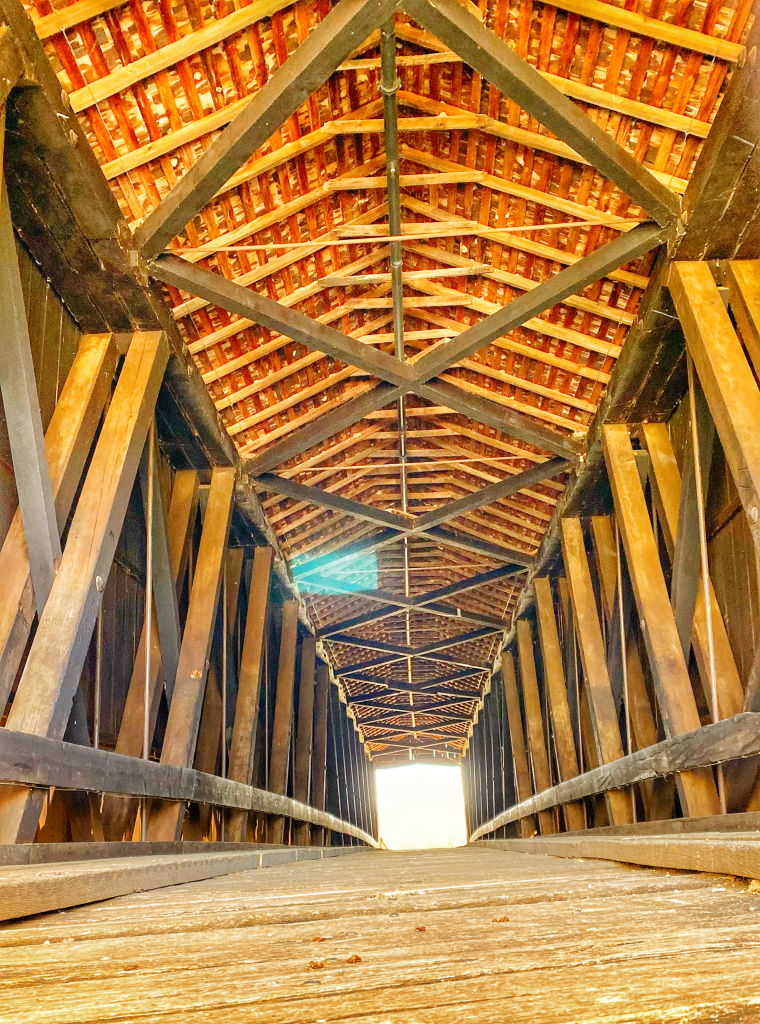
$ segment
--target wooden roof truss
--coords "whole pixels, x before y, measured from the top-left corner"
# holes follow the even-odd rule
[[[648,15],[595,0],[563,0],[552,6],[502,0],[339,0],[333,6],[262,0],[233,9],[218,3],[210,21],[199,5],[154,11],[147,3],[80,0],[55,10],[47,0],[34,0],[35,23],[133,230],[136,263],[166,288],[166,298],[287,557],[371,754],[386,759],[417,749],[457,758],[467,746],[469,726],[552,512],[583,451],[583,437],[635,315],[655,249],[681,233],[680,198],[740,44],[751,3],[711,1],[701,14],[654,3]]]

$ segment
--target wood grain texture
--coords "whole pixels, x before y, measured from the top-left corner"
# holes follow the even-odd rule
[[[111,334],[83,336],[45,436],[45,447],[59,529],[65,525],[116,367],[118,352]],[[21,514],[17,510],[0,551],[0,577],[3,581],[3,600],[0,604],[0,704],[5,704],[10,694],[35,615],[30,572]]]
[[[186,854],[166,853],[75,862],[17,866],[0,869],[0,920],[4,921],[109,899],[127,894],[201,880],[241,871],[249,871],[300,860],[321,859],[324,853],[320,848],[267,850],[261,847],[254,849],[221,852],[209,850]],[[353,853],[358,851],[347,848],[337,853]],[[332,851],[323,851],[328,857]]]
[[[623,425],[608,425],[604,428],[603,441],[606,463],[643,635],[666,733],[670,737],[698,729],[700,720],[663,574],[661,570],[656,543],[627,427]],[[679,786],[686,813],[693,816],[719,813],[721,808],[712,774],[697,771],[678,778]]]
[[[482,826],[471,838],[476,838],[524,815],[536,813],[540,810],[613,789],[619,789],[646,780],[709,766],[760,752],[760,713],[745,712],[733,717],[672,738],[624,757],[614,762],[601,765],[570,781],[564,782],[505,811]]]
[[[0,777],[3,781],[42,789],[52,786],[94,792],[107,792],[125,795],[151,797],[169,801],[206,803],[222,807],[238,808],[291,817],[352,835],[374,846],[374,840],[353,826],[325,812],[315,810],[287,797],[194,770],[92,748],[53,739],[15,732],[6,728],[0,731]]]
[[[581,657],[593,733],[593,744],[596,756],[604,763],[620,759],[624,752],[608,670],[598,611],[592,584],[581,522],[576,518],[568,517],[561,520],[563,558],[573,610],[575,630]],[[617,825],[631,821],[631,807],[627,796],[621,793],[612,793],[605,796],[611,820]]]
[[[757,1008],[757,898],[744,883],[708,875],[667,873],[590,860],[577,861],[477,846],[461,850],[370,853],[290,864],[148,892],[13,924],[2,931],[1,1024],[99,1024],[116,1019],[131,1024],[144,1020],[204,1024],[208,1021],[291,1024],[340,1020],[350,1024],[450,1024],[468,1019],[488,1024],[667,1024],[752,1021]],[[559,836],[533,842],[560,843]],[[309,971],[311,960],[325,965]]]

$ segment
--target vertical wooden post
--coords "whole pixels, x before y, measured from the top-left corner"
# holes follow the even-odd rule
[[[218,468],[213,471],[178,665],[174,691],[170,707],[160,762],[189,768],[194,757],[221,587],[222,573],[229,531],[236,470],[232,468]],[[148,838],[153,841],[176,841],[180,839],[185,810],[184,801],[154,801],[148,824]]]
[[[65,732],[75,691],[79,684],[106,579],[110,568],[169,353],[166,337],[160,332],[136,334],[133,338],[82,489],[67,540],[65,552],[44,611],[6,725],[16,731],[61,738]],[[44,794],[13,786],[4,788],[0,796],[0,842],[32,842]]]
[[[222,714],[222,702],[220,690],[220,682],[216,668],[212,660],[209,666],[193,763],[193,769],[210,774],[217,774],[219,766]],[[199,804],[197,810],[197,834],[195,829],[196,821],[193,815],[188,815],[183,833],[184,839],[206,840],[211,838],[212,815],[213,808],[208,804]]]
[[[327,724],[329,689],[330,683],[328,666],[320,660],[316,667],[313,748],[312,755],[311,805],[319,810],[325,810],[325,795],[327,760]],[[313,840],[315,845],[326,845],[325,830],[320,827],[314,827]]]
[[[566,685],[562,665],[562,658],[554,610],[551,583],[547,577],[534,579],[538,627],[544,667],[544,676],[549,696],[559,770],[562,782],[578,775],[578,761],[567,699]],[[585,811],[582,803],[572,803],[563,806],[566,826],[570,832],[585,829]]]
[[[309,804],[309,796],[313,733],[313,722],[315,683],[316,639],[309,636],[304,639],[302,646],[299,679],[299,697],[295,752],[294,799]],[[308,822],[298,822],[295,826],[295,838],[297,845],[309,845],[310,826]]]
[[[571,596],[594,734],[596,751],[601,762],[608,763],[624,756],[618,721],[607,668],[605,652],[580,519],[575,518],[562,518],[562,540],[565,569]],[[629,824],[633,818],[629,796],[621,791],[612,791],[604,795],[612,824]]]
[[[352,726],[342,704],[338,704],[338,709],[342,732],[344,769],[344,789],[346,800],[346,820],[353,824],[357,823],[357,808],[354,754],[351,740]],[[344,840],[344,845],[353,845],[353,838],[346,836]]]
[[[344,797],[342,791],[342,753],[339,723],[336,713],[336,705],[338,701],[337,692],[330,686],[328,692],[327,762],[325,802],[327,811],[339,818],[343,819],[343,803]],[[342,845],[342,840],[339,834],[333,832],[326,836],[327,843],[333,845]]]
[[[514,658],[511,652],[505,650],[502,654],[502,672],[505,704],[511,743],[515,783],[518,801],[522,801],[533,795],[533,788],[525,743],[521,710],[514,665]],[[521,835],[526,839],[536,832],[536,824],[533,815],[520,820]]]
[[[298,603],[292,600],[283,603],[282,628],[279,653],[276,697],[269,774],[269,791],[280,794],[286,794],[287,790],[293,708],[298,618]],[[284,839],[284,817],[275,815],[270,822],[268,832],[268,842],[282,844]]]
[[[603,436],[605,456],[627,562],[667,736],[673,736],[698,729],[701,725],[666,586],[627,427],[622,424],[605,426]],[[685,815],[704,816],[720,813],[720,801],[710,768],[680,773],[678,778]]]
[[[251,785],[254,749],[258,718],[265,625],[273,551],[270,547],[256,547],[254,554],[245,630],[239,670],[238,688],[228,770],[228,778]],[[225,834],[229,842],[245,841],[248,816],[244,811],[232,810],[228,812]]]
[[[546,743],[543,727],[543,719],[534,659],[531,624],[525,619],[519,619],[517,625],[518,653],[523,696],[525,707],[527,732],[536,790],[539,793],[551,787],[552,783]],[[539,811],[539,828],[542,835],[556,832],[553,810]]]

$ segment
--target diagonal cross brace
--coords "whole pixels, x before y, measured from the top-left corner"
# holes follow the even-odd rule
[[[154,258],[214,196],[221,187],[250,156],[268,140],[311,94],[315,92],[349,55],[360,44],[391,15],[396,7],[396,0],[341,0],[278,69],[244,109],[217,138],[169,194],[146,219],[135,236],[137,247],[145,258]]]
[[[512,576],[521,570],[511,566],[501,566],[495,569],[410,598],[383,591],[361,591],[361,597],[376,601],[382,605],[380,609],[334,623],[319,630],[317,636],[324,638],[391,617],[405,610],[418,610],[445,617],[454,617],[477,622],[482,625],[507,626],[495,619],[485,622],[489,617],[450,606],[438,604],[441,599],[445,600],[478,587]],[[327,585],[324,589],[340,594],[354,594],[355,588]]]
[[[559,433],[499,404],[468,395],[454,384],[433,379],[443,371],[576,292],[664,241],[668,232],[657,224],[643,223],[613,240],[449,341],[432,347],[415,362],[407,364],[387,353],[370,348],[358,340],[227,279],[173,255],[162,255],[150,265],[153,277],[200,296],[227,310],[304,344],[307,348],[330,355],[399,388],[396,397],[409,393],[449,407],[473,419],[559,455],[575,457],[575,447]],[[247,462],[245,469],[256,476],[316,445],[311,432],[304,432],[295,445],[289,439],[264,454]],[[387,391],[376,390],[373,400],[363,402],[355,410],[356,418],[347,423],[344,411],[337,428],[341,430],[391,401]]]

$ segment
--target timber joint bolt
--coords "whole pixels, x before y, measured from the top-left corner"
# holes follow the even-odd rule
[[[752,506],[749,511],[749,516],[750,520],[753,524],[757,523],[758,519],[758,510],[756,506]]]
[[[105,587],[105,583],[104,578],[98,575],[95,580],[95,585],[97,593],[103,593]]]

